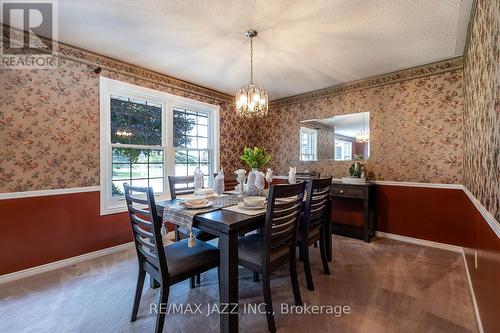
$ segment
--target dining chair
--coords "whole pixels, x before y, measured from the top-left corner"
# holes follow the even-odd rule
[[[272,185],[269,191],[264,228],[263,233],[249,235],[239,239],[238,248],[240,265],[262,275],[262,281],[268,328],[271,333],[276,331],[273,311],[270,284],[271,273],[288,262],[292,288],[296,305],[302,305],[301,297],[297,278],[296,263],[296,239],[305,187],[305,181],[289,185]]]
[[[320,178],[320,173],[315,171],[310,171],[312,172],[297,172],[296,175],[296,179],[299,180],[308,180],[314,178]]]
[[[176,199],[178,195],[182,195],[193,194],[195,190],[194,185],[194,176],[168,176],[168,180],[171,199]],[[190,230],[192,230],[194,237],[203,241],[208,241],[217,238],[217,236],[212,235],[194,227]],[[185,238],[189,238],[188,230],[179,227],[178,225],[174,224],[175,242]],[[190,287],[191,289],[195,288],[195,280],[193,276],[190,283]],[[198,273],[196,276],[196,283],[199,284],[201,283],[201,277]]]
[[[199,240],[194,247],[188,247],[188,239],[186,239],[164,246],[161,234],[162,219],[157,213],[153,191],[151,187],[134,187],[124,183],[124,189],[139,265],[139,269],[134,301],[131,318],[131,322],[136,321],[146,273],[150,275],[160,286],[160,293],[155,330],[158,333],[162,331],[165,318],[165,310],[168,299],[170,286],[206,271],[219,266],[219,248]]]
[[[193,194],[195,190],[194,185],[194,176],[168,176],[168,180],[171,199],[176,199],[178,195]],[[195,237],[196,238],[201,240],[206,241],[213,239],[217,237],[201,230],[196,228],[192,228],[192,231]],[[183,238],[188,238],[189,236],[188,231],[175,225],[175,240],[177,241]]]
[[[234,190],[236,185],[238,184],[236,174],[232,173],[231,173],[226,174],[225,172],[224,177],[224,185],[225,191],[229,191]],[[214,177],[216,177],[218,174],[219,173],[214,173]]]
[[[325,229],[330,221],[330,215],[331,203],[330,190],[332,177],[327,178],[313,179],[309,180],[306,187],[306,196],[305,205],[299,223],[299,230],[297,240],[297,244],[303,264],[306,278],[307,288],[312,291],[314,288],[310,264],[309,247],[319,241],[320,252],[323,266],[324,273],[330,275],[326,249]]]

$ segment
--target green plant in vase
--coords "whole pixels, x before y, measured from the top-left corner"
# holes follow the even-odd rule
[[[240,159],[246,162],[246,163],[251,169],[255,169],[259,170],[260,169],[271,161],[271,154],[267,153],[265,149],[261,147],[257,147],[251,148],[245,147],[242,156],[240,156]]]
[[[245,147],[245,148],[241,157],[240,155],[240,159],[246,162],[246,163],[252,170],[249,172],[247,180],[247,187],[246,194],[251,195],[258,195],[259,191],[255,185],[256,178],[259,174],[259,170],[265,165],[269,163],[271,159],[271,155],[267,153],[265,149],[260,147],[256,147],[252,148]]]

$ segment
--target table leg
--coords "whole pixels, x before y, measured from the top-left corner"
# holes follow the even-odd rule
[[[219,236],[220,259],[219,277],[221,286],[220,295],[221,311],[226,310],[220,314],[220,332],[227,333],[238,333],[238,233],[231,233],[229,234],[223,234]]]

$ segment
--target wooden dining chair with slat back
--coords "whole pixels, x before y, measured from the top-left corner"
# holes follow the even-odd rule
[[[194,185],[194,176],[168,176],[168,180],[171,199],[176,199],[180,195],[193,194],[195,190]],[[192,228],[192,231],[195,237],[196,238],[201,240],[206,241],[216,238],[216,236],[209,234],[201,230],[196,228]],[[188,231],[175,225],[175,240],[177,241],[181,239],[189,237]]]
[[[131,223],[134,240],[138,258],[139,268],[136,290],[131,318],[132,322],[136,321],[146,273],[160,284],[160,294],[155,332],[161,332],[164,324],[166,304],[168,300],[170,286],[206,271],[219,266],[219,249],[198,239],[194,247],[188,247],[188,238],[164,247],[161,232],[162,220],[157,214],[156,205],[152,188],[134,187],[124,184],[125,195]]]
[[[286,185],[272,185],[269,191],[266,213],[266,219],[263,233],[249,235],[239,239],[238,249],[239,253],[239,264],[253,271],[262,275],[263,290],[265,303],[268,328],[271,333],[276,331],[273,312],[270,285],[270,277],[272,272],[288,262],[295,304],[302,305],[296,270],[296,238],[306,182],[301,182],[296,184]]]
[[[171,199],[177,199],[177,196],[182,195],[193,194],[195,190],[194,185],[194,176],[168,176],[168,180]],[[216,236],[212,235],[194,227],[190,230],[192,230],[194,237],[203,241],[208,241],[217,238]],[[174,228],[175,240],[178,241],[185,238],[189,238],[189,234],[187,230],[174,224]],[[191,289],[195,288],[195,281],[194,277],[191,281],[190,287]],[[199,284],[201,283],[201,276],[198,274],[196,277],[196,283]]]
[[[309,247],[319,241],[320,252],[324,271],[325,274],[330,274],[328,263],[326,248],[326,241],[325,237],[331,237],[331,235],[327,236],[325,231],[327,226],[326,223],[330,223],[331,197],[330,192],[332,177],[309,180],[306,189],[306,201],[299,225],[299,229],[297,243],[303,263],[306,277],[307,286],[310,291],[314,290],[314,286],[311,271],[309,253]]]
[[[320,173],[315,171],[310,171],[312,172],[297,172],[296,175],[296,179],[299,181],[306,181],[310,179],[319,178],[320,178]]]

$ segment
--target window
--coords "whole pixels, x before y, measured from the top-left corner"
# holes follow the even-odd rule
[[[153,103],[146,100],[133,100],[127,97],[110,95],[110,106],[111,118],[110,127],[112,155],[112,196],[123,196],[123,184],[126,183],[137,186],[152,186],[155,192],[163,192],[163,173],[164,165],[162,143],[162,105]]]
[[[212,165],[210,156],[214,153],[209,144],[209,114],[206,112],[191,111],[184,109],[175,108],[173,112],[174,116],[174,134],[173,138],[175,153],[175,176],[184,176],[193,175],[197,167],[205,174],[205,183],[208,183],[211,179],[210,175],[215,171]]]
[[[335,160],[345,161],[346,160],[352,160],[352,142],[350,141],[345,140],[335,139]]]
[[[317,159],[317,132],[316,130],[304,127],[301,127],[300,132],[300,161],[313,161]]]
[[[125,211],[126,207],[123,195],[123,183],[139,186],[151,186],[158,196],[167,197],[168,187],[166,176],[171,175],[192,175],[198,166],[206,176],[206,184],[212,178],[208,176],[218,169],[218,135],[219,107],[169,94],[101,77],[100,82],[100,118],[101,180],[101,215]]]

